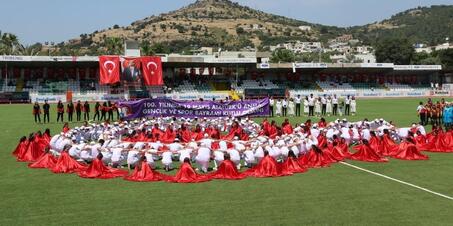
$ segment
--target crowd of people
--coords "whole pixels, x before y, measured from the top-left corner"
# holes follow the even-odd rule
[[[336,94],[330,95],[325,94],[321,96],[315,98],[313,94],[308,95],[303,98],[299,95],[291,98],[277,99],[276,100],[272,97],[270,97],[270,108],[271,116],[274,117],[274,115],[278,117],[295,116],[302,116],[301,110],[303,110],[303,116],[315,116],[319,118],[327,116],[344,116],[355,115],[357,111],[357,105],[355,96],[348,96],[342,101],[338,98]]]
[[[420,124],[425,125],[431,124],[432,125],[441,125],[443,122],[443,113],[445,108],[449,105],[445,100],[446,99],[442,98],[441,101],[434,102],[431,98],[429,98],[426,103],[420,102],[418,107],[417,108],[417,114],[419,115],[420,119]]]
[[[110,101],[106,101],[101,104],[100,102],[96,102],[92,111],[90,105],[88,101],[83,102],[78,101],[74,104],[71,100],[66,104],[66,108],[62,101],[59,101],[56,106],[57,122],[63,122],[65,113],[67,114],[67,121],[70,122],[76,121],[77,122],[82,122],[82,114],[83,116],[83,121],[102,121],[107,120],[111,121],[114,120],[114,112],[116,115],[116,119],[119,120],[120,118],[120,113],[119,108],[115,105],[117,104]],[[33,105],[33,109],[32,113],[34,117],[35,123],[41,123],[41,115],[43,115],[43,123],[50,123],[50,105],[46,99],[42,107],[37,101]],[[93,118],[90,118],[90,112],[94,113]],[[76,119],[73,118],[75,113]]]
[[[52,136],[49,131],[32,133],[27,137],[22,137],[13,153],[18,161],[29,162],[30,168],[47,168],[56,173],[74,173],[84,178],[111,178],[120,177],[132,181],[163,181],[183,183],[193,183],[219,179],[243,179],[247,177],[271,177],[286,176],[304,172],[311,168],[326,167],[346,159],[371,162],[386,162],[390,158],[409,160],[427,160],[428,156],[424,155],[421,151],[444,152],[453,152],[453,132],[434,126],[431,133],[426,133],[423,125],[414,123],[409,127],[399,128],[383,119],[370,120],[366,119],[356,122],[350,122],[345,119],[328,122],[322,118],[317,122],[308,121],[294,125],[287,118],[280,126],[274,121],[264,120],[258,123],[248,118],[236,118],[196,119],[163,117],[142,120],[95,123],[86,123],[82,126],[71,129],[66,125],[62,132]],[[179,168],[175,176],[166,175],[155,170],[159,168],[168,171],[175,170],[179,164]]]

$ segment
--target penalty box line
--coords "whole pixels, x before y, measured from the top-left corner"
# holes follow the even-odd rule
[[[368,173],[385,178],[402,184],[418,189],[432,194],[438,196],[448,199],[453,201],[453,197],[452,197],[436,192],[410,183],[396,179],[382,174],[372,171],[356,166],[345,162],[339,162],[342,164]]]

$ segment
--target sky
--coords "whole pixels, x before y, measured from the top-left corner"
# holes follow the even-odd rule
[[[136,20],[178,9],[196,0],[78,0],[74,1],[64,0],[9,0],[1,2],[0,25],[0,31],[13,33],[19,36],[20,41],[26,44],[49,41],[59,42],[74,38],[84,33],[88,33],[110,27],[116,24],[123,26],[128,25]],[[453,5],[453,0],[234,0],[242,4],[267,12],[285,16],[314,23],[339,26],[347,26],[362,25],[385,19],[396,13],[419,6],[440,5]]]

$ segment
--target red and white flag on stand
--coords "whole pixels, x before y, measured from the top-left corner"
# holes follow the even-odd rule
[[[159,86],[164,84],[163,81],[163,75],[161,58],[159,57],[146,56],[140,58],[141,62],[141,66],[143,79],[146,86]]]
[[[119,56],[100,56],[99,59],[100,83],[101,85],[108,84],[112,84],[120,82],[120,67],[121,65]]]

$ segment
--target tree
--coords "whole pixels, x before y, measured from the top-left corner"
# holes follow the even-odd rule
[[[9,33],[3,33],[3,35],[0,31],[0,54],[12,55],[16,54],[18,49],[20,46],[19,40],[18,39],[16,35]]]
[[[453,68],[453,49],[445,49],[447,50],[443,50],[436,52],[435,51],[435,55],[439,58],[439,60],[444,67],[447,68]]]
[[[20,55],[29,56],[34,56],[39,55],[42,49],[42,45],[41,43],[37,43],[33,45],[20,45],[18,51],[18,52]]]
[[[117,55],[121,55],[123,52],[123,41],[121,38],[117,37],[109,37],[104,40],[104,42],[107,52],[107,54]]]
[[[436,56],[433,54],[429,54],[425,52],[420,52],[422,53],[415,53],[412,59],[411,64],[416,65],[437,65],[441,64],[441,62],[438,56]]]
[[[237,27],[236,30],[237,35],[241,35],[245,33],[245,32],[244,28],[240,27]]]
[[[285,49],[276,49],[272,54],[271,58],[271,62],[274,63],[287,62],[285,63],[295,62],[296,58],[294,53],[292,51]]]
[[[152,47],[149,42],[145,41],[143,41],[140,43],[141,53],[142,55],[151,56],[155,54],[154,49],[153,51]]]
[[[413,57],[415,53],[415,50],[411,43],[407,39],[401,38],[388,38],[380,41],[376,44],[375,51],[376,58],[378,62],[385,63],[393,63],[399,65],[405,65],[410,64]]]

